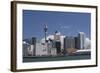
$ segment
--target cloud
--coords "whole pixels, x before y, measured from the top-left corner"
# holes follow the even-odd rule
[[[63,43],[65,36],[66,35],[61,35],[60,38],[61,44],[61,48],[63,48],[64,42]],[[47,41],[49,38],[53,40],[54,39],[54,35],[51,35],[47,36]],[[45,43],[45,39],[43,37],[41,40],[41,43]]]
[[[61,26],[61,29],[69,29],[71,27],[67,26]]]
[[[54,39],[54,36],[53,35],[49,35],[48,37],[47,35],[47,41],[50,37],[50,39]],[[45,38],[42,38],[41,41],[43,44],[45,42]]]
[[[47,41],[49,38],[53,40],[54,39],[54,35],[51,35],[47,36]],[[45,42],[45,38],[42,38],[41,41],[43,44]],[[63,43],[63,38],[66,36],[62,35],[61,36],[61,40]]]
[[[80,32],[80,30],[77,30],[77,32]]]
[[[59,27],[62,29],[66,29],[71,28],[69,26],[65,25],[59,24]]]
[[[91,44],[91,40],[88,38],[86,38],[85,41],[85,48],[90,49]]]

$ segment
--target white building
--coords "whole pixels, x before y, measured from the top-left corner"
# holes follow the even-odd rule
[[[23,57],[29,56],[28,55],[28,50],[30,47],[30,45],[24,41],[23,42]]]
[[[61,40],[61,36],[60,32],[58,32],[56,31],[54,35],[54,40],[56,41],[60,41]]]
[[[85,33],[83,32],[79,32],[78,37],[79,41],[79,45],[78,43],[79,46],[79,49],[85,49]]]
[[[33,56],[34,55],[33,48],[34,50],[34,45],[31,45],[27,48],[28,56]]]
[[[63,49],[64,41],[63,43],[65,36],[64,35],[60,35],[61,47],[61,49]],[[49,40],[49,38],[53,40],[54,40],[54,35],[49,35],[48,37],[47,35],[47,40]],[[45,43],[45,39],[43,39],[45,38],[41,39],[41,43]]]
[[[47,50],[47,46],[46,45],[48,44],[36,43],[36,53],[35,51],[37,57],[38,56],[47,56],[48,54]]]
[[[57,51],[56,48],[51,48],[51,54],[52,56],[56,56],[57,55]]]

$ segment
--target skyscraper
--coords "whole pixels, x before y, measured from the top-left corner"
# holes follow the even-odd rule
[[[30,47],[28,48],[28,52],[29,56],[35,56],[36,46],[36,38],[34,37],[32,37],[30,41]]]
[[[78,45],[80,50],[81,49],[85,49],[85,33],[83,32],[79,32],[78,37],[79,41]]]
[[[74,37],[75,41],[75,49],[79,49],[79,38],[78,37]]]
[[[57,49],[57,54],[59,55],[61,52],[61,41],[60,36],[61,38],[60,32],[56,31],[54,35],[55,48]]]
[[[23,57],[27,57],[28,55],[28,48],[30,47],[29,43],[28,43],[25,41],[23,41]]]
[[[69,54],[75,51],[75,41],[74,37],[69,36],[71,37],[66,36],[64,39],[64,49],[63,54],[65,54],[69,53]]]
[[[36,49],[36,37],[32,37],[32,41],[33,49],[33,55],[35,55]]]
[[[73,48],[75,48],[75,41],[74,37],[70,37],[66,36],[64,39],[64,49]]]

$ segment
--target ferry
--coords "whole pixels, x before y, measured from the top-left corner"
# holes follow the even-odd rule
[[[89,49],[86,49],[82,50],[78,50],[73,54],[78,55],[90,55],[91,54],[91,50]]]

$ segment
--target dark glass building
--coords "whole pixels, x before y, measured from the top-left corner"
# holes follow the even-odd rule
[[[73,48],[75,48],[75,41],[74,37],[70,37],[66,36],[64,39],[64,49]]]
[[[78,49],[79,49],[79,44],[80,46],[79,39],[78,37],[73,38],[75,39],[75,48]]]
[[[57,54],[60,54],[61,52],[61,42],[59,41],[55,41],[55,47],[57,50]]]
[[[31,42],[31,43],[33,46],[33,54],[35,57],[36,47],[36,37],[32,37]]]

